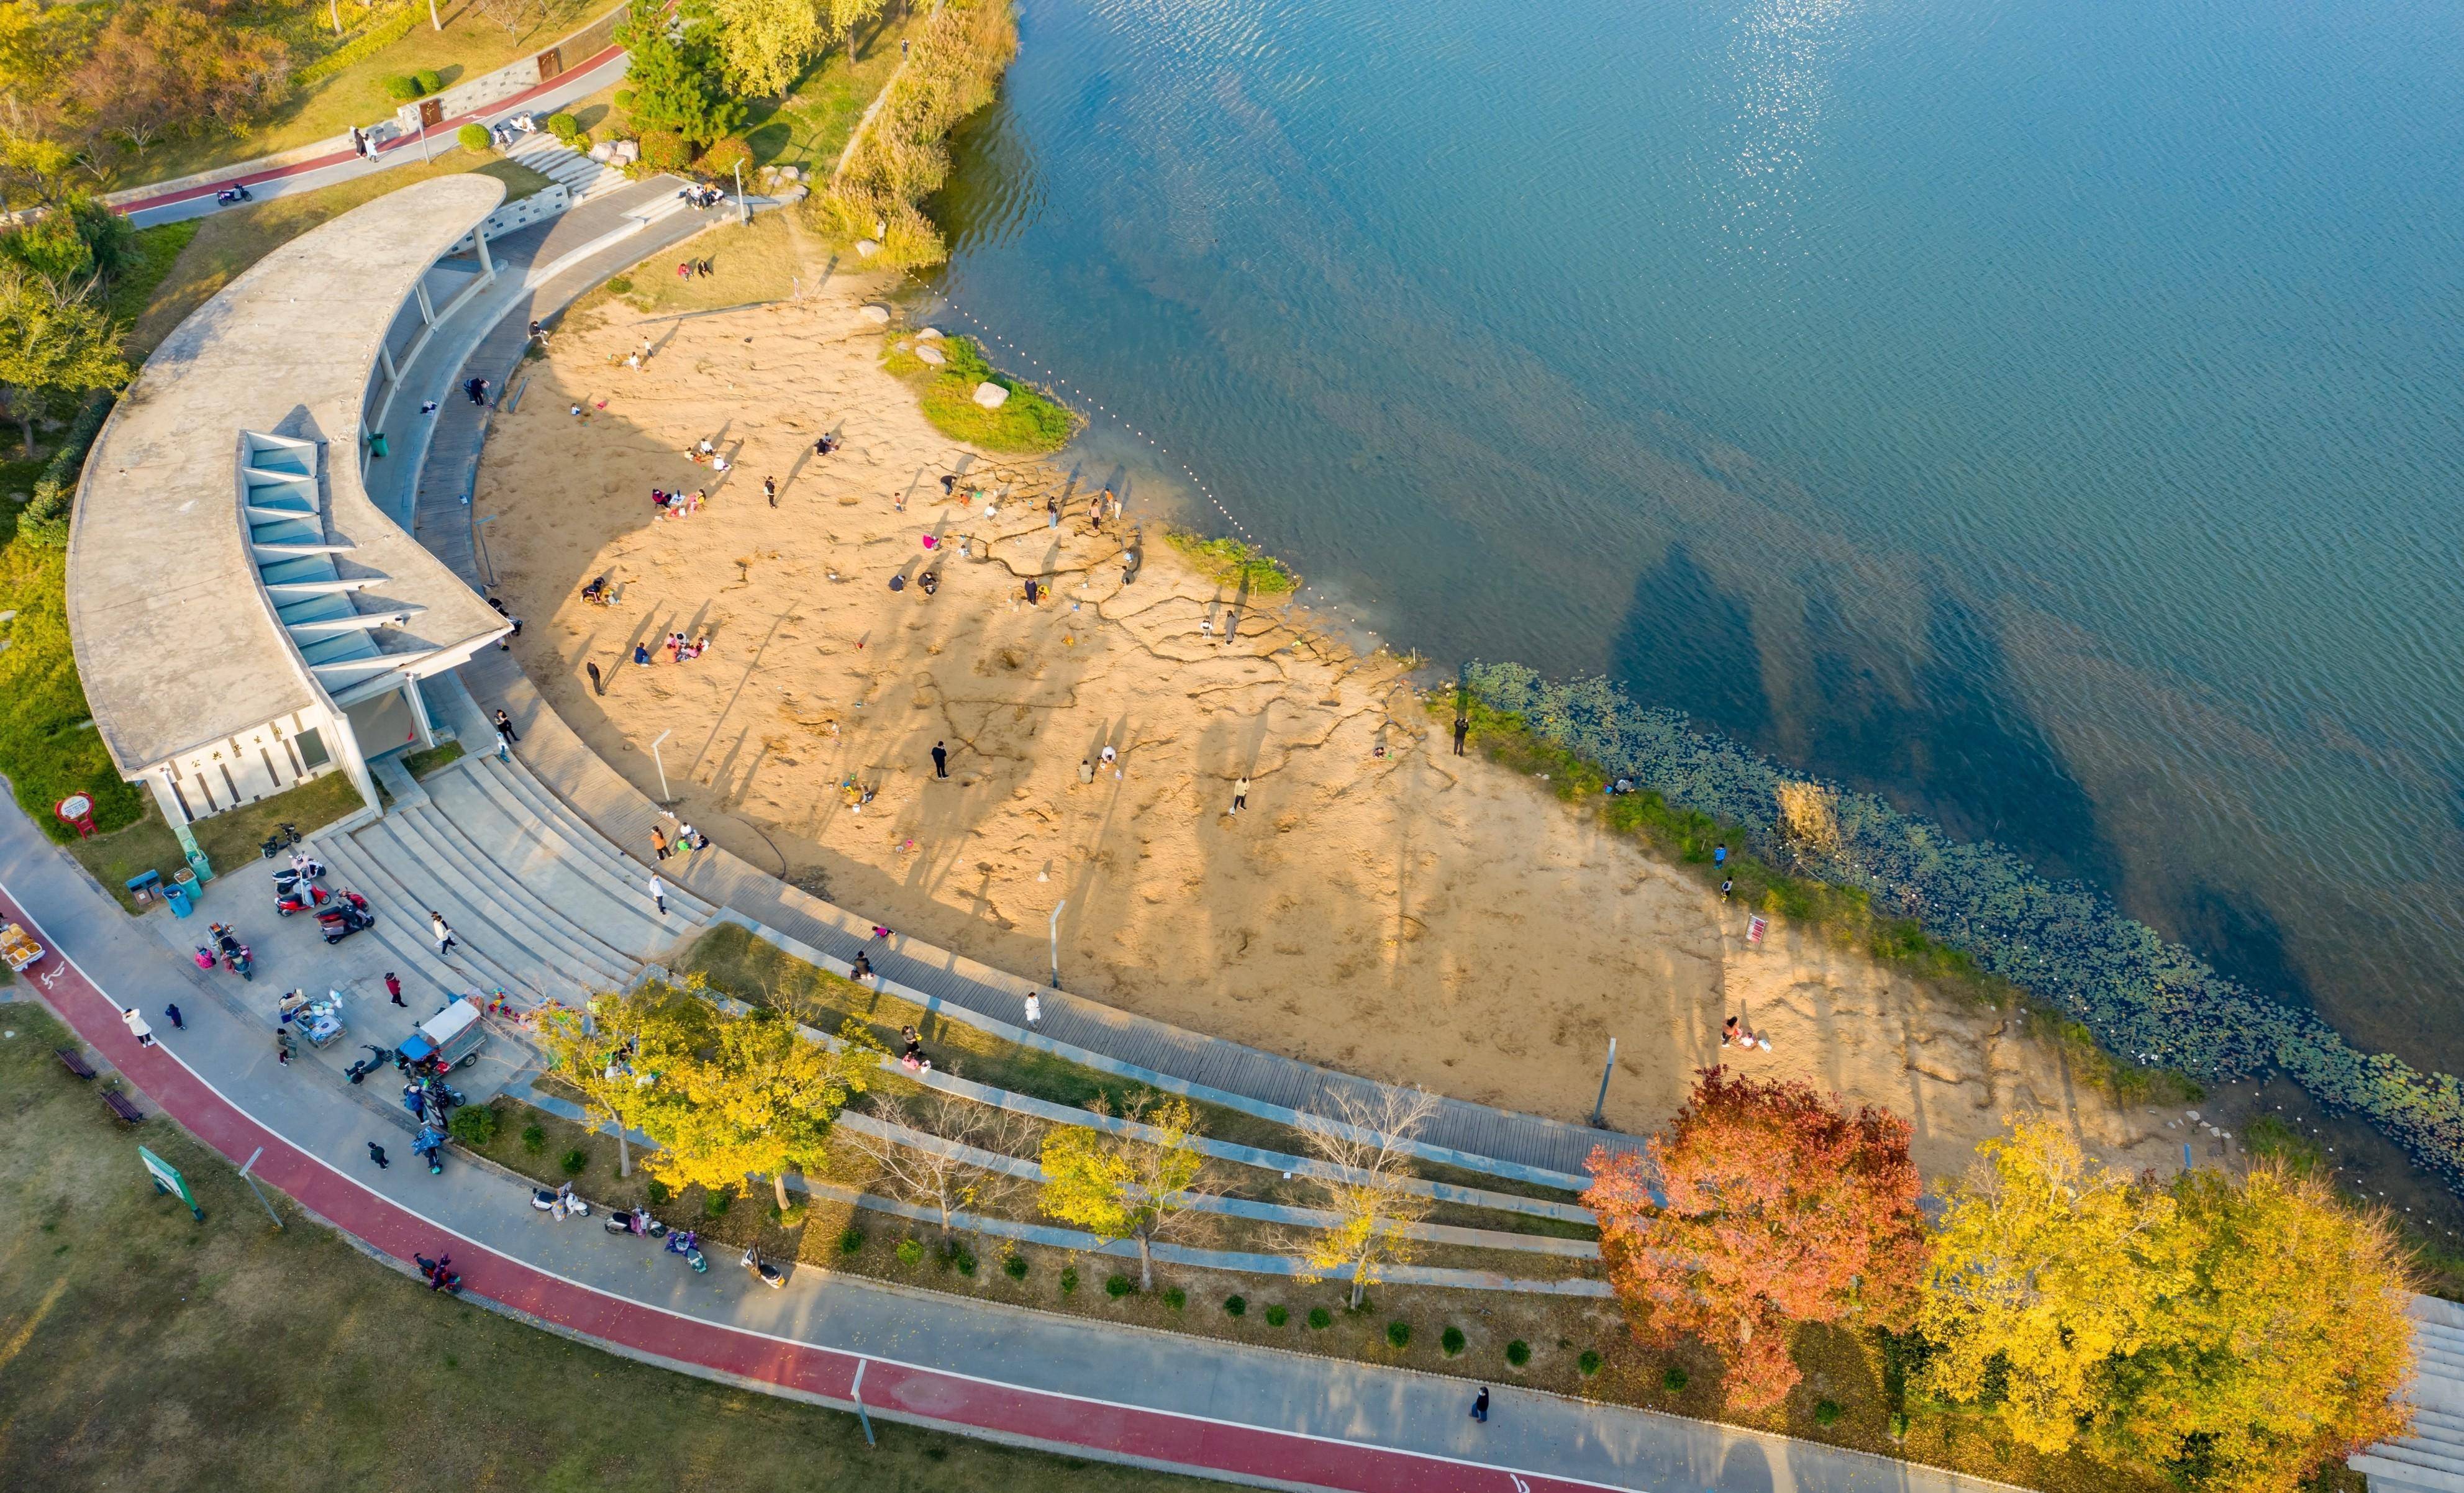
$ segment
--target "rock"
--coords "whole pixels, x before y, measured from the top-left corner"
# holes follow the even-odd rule
[[[881,252],[881,245],[870,239],[859,239],[854,247],[860,258],[869,258]]]
[[[588,159],[604,164],[611,162],[615,159],[615,142],[600,142],[592,144],[587,153]]]
[[[936,347],[929,343],[921,343],[914,348],[916,358],[927,363],[937,366],[946,364],[947,360],[944,354]]]
[[[1002,407],[1009,396],[1009,390],[1000,385],[987,382],[979,384],[972,396],[974,403],[988,410]]]
[[[638,163],[641,157],[641,150],[638,142],[630,141],[614,142],[615,160],[619,163],[628,165]]]
[[[917,333],[918,339],[922,340],[930,340],[941,339],[943,335],[937,328],[927,326]]]
[[[792,182],[802,180],[801,168],[791,165],[784,165],[777,168],[779,175],[784,179]]]
[[[864,318],[877,324],[887,324],[891,318],[891,312],[888,306],[877,303],[870,303],[862,307],[860,313]]]

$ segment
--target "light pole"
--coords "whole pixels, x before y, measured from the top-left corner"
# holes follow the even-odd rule
[[[1049,927],[1051,956],[1051,985],[1057,991],[1062,988],[1058,960],[1057,938],[1057,923],[1062,911],[1067,906],[1065,898],[1054,909],[1050,918]]]
[[[735,180],[739,210],[739,223],[749,223],[749,208],[745,201],[741,176],[741,160],[735,163]]]
[[[673,802],[664,772],[663,760],[659,752],[659,745],[671,734],[671,730],[662,732],[650,745],[662,787],[662,806]]]
[[[1603,1075],[1594,1111],[1589,1124],[1594,1128],[1604,1128],[1604,1105],[1610,1080],[1613,1073],[1617,1041],[1613,1035],[1609,1044],[1607,1061],[1604,1066]]]

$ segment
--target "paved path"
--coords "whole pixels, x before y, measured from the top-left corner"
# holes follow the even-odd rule
[[[54,953],[29,982],[153,1106],[236,1164],[263,1147],[254,1174],[391,1259],[451,1251],[475,1298],[645,1360],[794,1397],[847,1407],[858,1394],[874,1415],[1063,1451],[1283,1485],[1402,1493],[1543,1492],[1590,1486],[1747,1492],[1969,1489],[1994,1485],[1833,1448],[1500,1387],[1492,1422],[1478,1427],[1463,1415],[1470,1387],[1461,1380],[1125,1328],[903,1289],[800,1265],[785,1290],[764,1291],[730,1265],[694,1277],[674,1259],[590,1227],[558,1228],[531,1209],[521,1188],[457,1159],[438,1179],[408,1164],[379,1174],[365,1160],[364,1143],[401,1138],[383,1104],[321,1065],[276,1065],[260,1006],[270,988],[200,974],[143,919],[132,920],[10,804],[0,807],[0,916],[22,917]],[[155,1022],[162,1046],[139,1051],[105,990],[155,1013],[175,999],[190,1019],[185,1032]],[[256,923],[254,879],[239,874],[209,887],[201,913]],[[312,933],[284,958],[298,961],[282,983],[308,983],[322,954]]]

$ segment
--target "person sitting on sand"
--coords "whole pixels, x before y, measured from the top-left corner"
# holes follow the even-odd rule
[[[608,578],[604,574],[595,578],[583,588],[581,595],[584,601],[596,604],[605,604],[608,603]]]
[[[918,583],[926,596],[930,597],[937,593],[938,579],[936,570],[926,570],[919,578]]]
[[[633,648],[632,662],[638,667],[649,667],[653,660],[649,648],[644,644],[636,643]]]

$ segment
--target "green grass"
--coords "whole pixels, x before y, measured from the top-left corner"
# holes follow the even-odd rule
[[[951,437],[989,450],[1013,454],[1039,454],[1057,450],[1070,439],[1081,420],[1071,409],[1031,384],[998,372],[985,362],[978,345],[968,338],[949,338],[937,343],[949,362],[938,369],[892,342],[884,352],[884,366],[917,389],[923,413],[935,428]],[[980,382],[1009,389],[1011,397],[999,408],[988,410],[974,403],[973,393]]]
[[[345,773],[335,772],[235,810],[194,822],[191,830],[218,878],[245,873],[262,858],[260,845],[279,823],[293,823],[303,835],[361,810],[364,803]],[[146,869],[156,870],[167,883],[186,864],[177,841],[147,795],[143,795],[143,813],[137,823],[120,830],[69,844],[69,852],[133,912],[123,883]]]
[[[54,816],[54,805],[73,791],[93,798],[97,825],[108,831],[135,823],[145,810],[145,797],[121,779],[90,718],[90,711],[76,671],[65,616],[65,551],[16,539],[13,530],[18,504],[0,504],[6,542],[0,544],[0,608],[16,614],[0,628],[10,644],[0,655],[0,761],[24,812],[56,841],[72,840],[75,832]],[[12,493],[31,486],[33,471],[24,463],[11,463],[0,478]]]
[[[404,768],[415,779],[420,779],[459,759],[465,755],[461,743],[457,741],[446,741],[429,750],[406,755],[402,759]]]
[[[633,267],[623,277],[628,287],[620,291],[613,282],[591,292],[576,303],[567,322],[596,308],[618,318],[667,316],[784,300],[818,280],[811,244],[787,211],[768,211],[743,225],[718,217],[718,226]],[[713,274],[682,278],[673,273],[679,261],[710,259]],[[732,205],[713,214],[733,212]]]
[[[166,140],[124,165],[112,184],[115,189],[172,179],[316,143],[391,116],[398,103],[384,92],[387,77],[434,69],[447,88],[539,51],[612,8],[612,0],[547,0],[525,18],[515,33],[481,14],[473,4],[438,0],[444,32],[433,31],[424,13],[404,39],[294,95],[244,132],[213,131]],[[303,7],[320,28],[326,7],[312,3]],[[311,59],[295,47],[294,67]],[[320,41],[331,41],[331,31],[321,31]]]
[[[774,1489],[928,1489],[957,1493],[1119,1493],[1210,1486],[1193,1481],[1025,1452],[877,1421],[875,1449],[851,1416],[716,1385],[617,1357],[427,1291],[420,1283],[378,1264],[276,1197],[288,1228],[275,1231],[231,1168],[159,1116],[128,1134],[49,1054],[69,1035],[33,1006],[11,1006],[0,1065],[8,1119],[0,1133],[0,1460],[21,1469],[16,1483],[55,1493],[131,1488],[247,1488],[253,1493],[324,1493],[337,1488],[608,1490],[612,1493],[765,1493]],[[141,1142],[180,1169],[207,1212],[204,1225],[147,1185],[134,1152]]]
[[[833,48],[794,83],[783,101],[754,100],[744,135],[759,165],[791,165],[827,176],[863,114],[899,64],[899,41],[920,35],[929,6],[896,6],[858,29],[856,61],[851,68],[844,42]]]
[[[1193,533],[1176,530],[1166,533],[1167,541],[1200,572],[1223,585],[1239,587],[1255,596],[1286,595],[1296,588],[1300,579],[1282,561],[1240,540],[1228,538],[1206,538]]]

